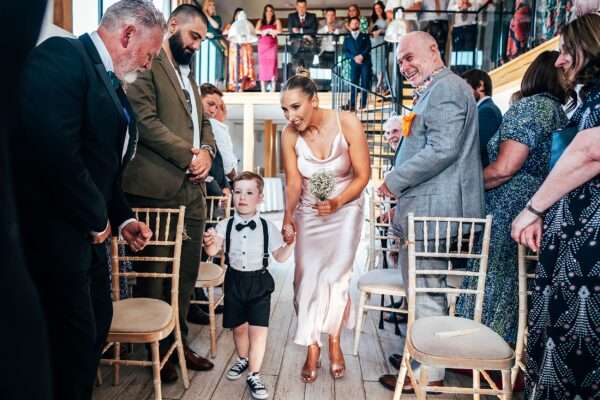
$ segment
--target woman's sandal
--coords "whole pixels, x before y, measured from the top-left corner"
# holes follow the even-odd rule
[[[305,383],[313,383],[317,378],[317,369],[321,367],[320,354],[320,348],[317,344],[313,344],[308,346],[307,357],[301,373],[302,378]]]
[[[340,347],[340,340],[339,336],[335,337],[329,336],[329,348],[330,366],[330,370],[331,374],[334,379],[339,379],[343,377],[345,372],[345,363],[344,359],[343,354]]]

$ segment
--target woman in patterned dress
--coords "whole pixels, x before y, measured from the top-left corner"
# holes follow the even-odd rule
[[[512,236],[518,242],[540,252],[540,260],[536,269],[536,277],[531,302],[527,347],[527,386],[530,399],[600,399],[600,128],[600,27],[600,16],[591,14],[579,18],[564,27],[561,33],[561,54],[555,65],[564,70],[567,80],[573,85],[583,85],[580,94],[582,103],[568,124],[580,131],[542,185],[513,223]]]
[[[540,54],[527,70],[521,84],[522,99],[508,110],[499,129],[490,140],[487,147],[491,162],[484,170],[486,212],[493,215],[492,229],[482,318],[482,322],[499,334],[509,343],[514,345],[516,341],[518,300],[517,247],[511,237],[511,223],[548,174],[552,132],[564,126],[568,120],[561,106],[567,101],[567,90],[561,73],[554,66],[559,53],[555,51],[547,51]],[[459,297],[457,304],[457,314],[472,319],[475,297],[468,295]],[[467,276],[463,286],[475,288],[478,280]],[[478,262],[468,262],[469,269],[478,268]]]

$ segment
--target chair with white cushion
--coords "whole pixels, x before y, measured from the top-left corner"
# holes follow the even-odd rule
[[[205,262],[201,262],[199,268],[198,277],[195,286],[196,288],[207,289],[208,295],[208,300],[191,300],[191,304],[201,304],[208,305],[209,322],[211,343],[210,352],[212,358],[216,357],[217,344],[216,319],[216,309],[224,300],[223,288],[226,266],[222,251],[215,257],[211,257]],[[224,196],[206,196],[207,212],[206,224],[208,228],[212,227],[222,220],[229,218],[231,211],[230,197]],[[221,294],[217,297],[214,290],[219,287],[221,288]],[[218,263],[212,262],[217,256],[219,259]]]
[[[144,221],[153,232],[153,236],[146,247],[157,246],[166,249],[165,256],[158,257],[130,256],[121,256],[118,251],[119,245],[126,243],[124,240],[113,237],[111,250],[112,256],[112,273],[113,317],[107,340],[108,344],[104,349],[103,353],[112,347],[114,351],[112,359],[102,358],[101,363],[114,366],[114,385],[119,383],[120,365],[153,367],[154,400],[162,400],[160,371],[176,349],[185,389],[189,388],[189,380],[185,360],[180,329],[178,297],[179,289],[179,274],[182,242],[183,238],[185,206],[175,209],[161,209],[139,208],[133,209],[136,219]],[[168,279],[170,283],[170,302],[151,298],[134,298],[120,299],[120,277],[140,279]],[[125,260],[136,262],[163,262],[172,265],[165,273],[120,272],[119,262]],[[125,360],[120,358],[120,343],[150,343],[152,361],[140,360]],[[159,351],[159,342],[169,336],[174,331],[175,340],[161,359]]]
[[[491,225],[491,215],[484,219],[465,218],[416,217],[412,214],[408,215],[408,255],[409,271],[408,294],[408,326],[404,352],[393,400],[400,399],[405,378],[407,374],[418,398],[425,399],[428,392],[435,392],[473,395],[473,399],[479,399],[481,395],[494,395],[506,400],[512,399],[511,370],[514,366],[515,354],[512,348],[495,332],[481,323],[481,317],[488,259]],[[434,316],[415,319],[415,301],[417,294],[462,294],[475,296],[474,319],[470,319],[448,316]],[[428,368],[453,368],[473,370],[473,383],[471,387],[429,386],[428,375]],[[469,276],[476,280],[477,285],[475,289],[442,287],[432,288],[417,285],[418,278],[450,275]],[[478,270],[468,271],[445,269],[417,269],[417,259],[437,259],[449,260],[454,259],[472,259],[480,261]],[[487,372],[492,370],[500,371],[502,375],[502,388],[498,388]],[[411,365],[412,359],[420,363],[420,375],[416,377]],[[476,245],[475,234],[478,230],[484,234],[481,246]],[[480,382],[482,375],[491,388],[481,388]],[[463,240],[466,234],[468,240]]]
[[[354,341],[353,354],[357,355],[363,321],[368,310],[375,310],[393,313],[407,313],[406,309],[398,307],[388,307],[383,304],[375,305],[369,303],[372,295],[391,296],[393,304],[394,297],[405,298],[406,294],[401,272],[398,268],[381,268],[386,257],[389,265],[398,263],[391,262],[393,257],[398,257],[399,238],[393,235],[391,231],[391,221],[384,222],[382,216],[395,206],[392,201],[377,199],[373,193],[370,199],[369,228],[369,243],[367,263],[367,271],[359,277],[357,285],[360,291],[360,299],[358,305]]]

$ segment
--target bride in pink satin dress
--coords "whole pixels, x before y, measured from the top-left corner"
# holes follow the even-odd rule
[[[321,333],[329,334],[329,355],[332,376],[336,379],[344,376],[345,366],[340,344],[340,334],[342,327],[352,328],[354,323],[349,292],[349,287],[356,250],[360,240],[363,215],[363,191],[370,177],[370,163],[368,146],[362,125],[354,114],[338,112],[319,108],[318,104],[317,89],[313,81],[303,75],[296,75],[289,79],[282,92],[281,105],[289,124],[284,130],[282,136],[282,149],[286,179],[286,206],[283,231],[284,241],[291,242],[296,234],[295,262],[294,301],[298,322],[294,342],[307,347],[307,357],[301,373],[305,382],[310,383],[316,379],[321,347]],[[316,172],[327,171],[335,176],[336,186],[330,198],[320,202],[309,191],[309,179]]]

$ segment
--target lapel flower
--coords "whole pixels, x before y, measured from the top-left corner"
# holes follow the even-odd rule
[[[402,118],[402,136],[406,138],[410,135],[413,122],[417,114],[414,112],[408,112],[410,113],[404,115]]]

